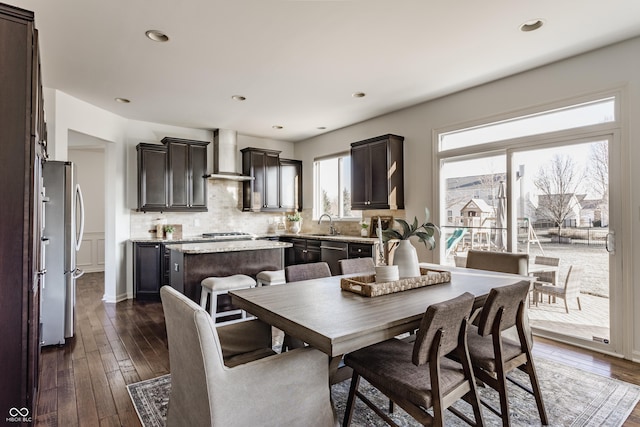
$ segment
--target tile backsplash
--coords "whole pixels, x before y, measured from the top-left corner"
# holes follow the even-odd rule
[[[176,227],[176,231],[180,230],[180,236],[175,232],[174,238],[186,238],[199,236],[203,233],[210,232],[238,231],[259,234],[275,233],[277,223],[284,221],[288,228],[288,224],[283,213],[276,212],[268,213],[242,212],[242,183],[233,181],[222,181],[208,180],[208,212],[151,212],[147,213],[132,211],[130,218],[130,231],[131,239],[147,239],[156,237],[156,225],[159,218]],[[328,231],[328,224],[325,220],[320,226],[316,220],[312,220],[312,209],[310,205],[302,211],[302,233],[320,233]],[[333,224],[341,235],[360,236],[360,226],[358,221],[337,221]],[[404,211],[367,211],[364,216],[367,222],[372,215],[392,215],[396,217],[404,217]]]

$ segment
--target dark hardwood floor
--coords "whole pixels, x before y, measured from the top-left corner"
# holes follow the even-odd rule
[[[38,409],[36,426],[141,426],[125,386],[138,381],[156,377],[169,372],[169,360],[162,308],[160,302],[141,302],[129,300],[116,304],[106,304],[101,301],[103,293],[103,274],[91,273],[80,278],[77,284],[77,327],[75,337],[62,347],[44,347],[42,355]],[[635,363],[543,339],[535,339],[534,354],[588,371],[640,385],[640,364]],[[640,403],[638,404],[624,426],[640,426]]]

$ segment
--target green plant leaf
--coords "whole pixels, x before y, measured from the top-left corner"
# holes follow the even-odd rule
[[[383,241],[387,242],[387,241],[396,239],[399,240],[404,240],[403,236],[397,231],[393,229],[387,229],[382,232]]]

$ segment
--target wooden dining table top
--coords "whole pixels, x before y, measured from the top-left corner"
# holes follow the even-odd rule
[[[473,294],[477,299],[485,297],[492,288],[513,284],[522,280],[531,281],[532,277],[430,264],[420,264],[426,267],[451,271],[451,282],[443,283],[376,297],[366,297],[341,289],[340,281],[344,276],[335,276],[278,285],[239,290],[229,292],[233,304],[256,316],[265,322],[293,336],[301,339],[332,357],[338,356],[416,329],[429,305],[453,298],[465,292]]]

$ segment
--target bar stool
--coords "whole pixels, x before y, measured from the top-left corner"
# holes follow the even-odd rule
[[[256,278],[258,286],[264,286],[285,284],[286,283],[284,270],[277,270],[275,271],[262,271],[257,274]]]
[[[240,320],[247,320],[247,314],[244,310],[238,309],[217,312],[217,301],[219,295],[226,294],[231,290],[251,288],[256,286],[256,281],[249,276],[240,274],[224,277],[210,277],[206,278],[201,281],[201,293],[200,306],[205,309],[210,295],[210,313],[217,326],[235,322],[239,320],[233,320],[217,322],[217,318],[238,314],[242,315]]]

